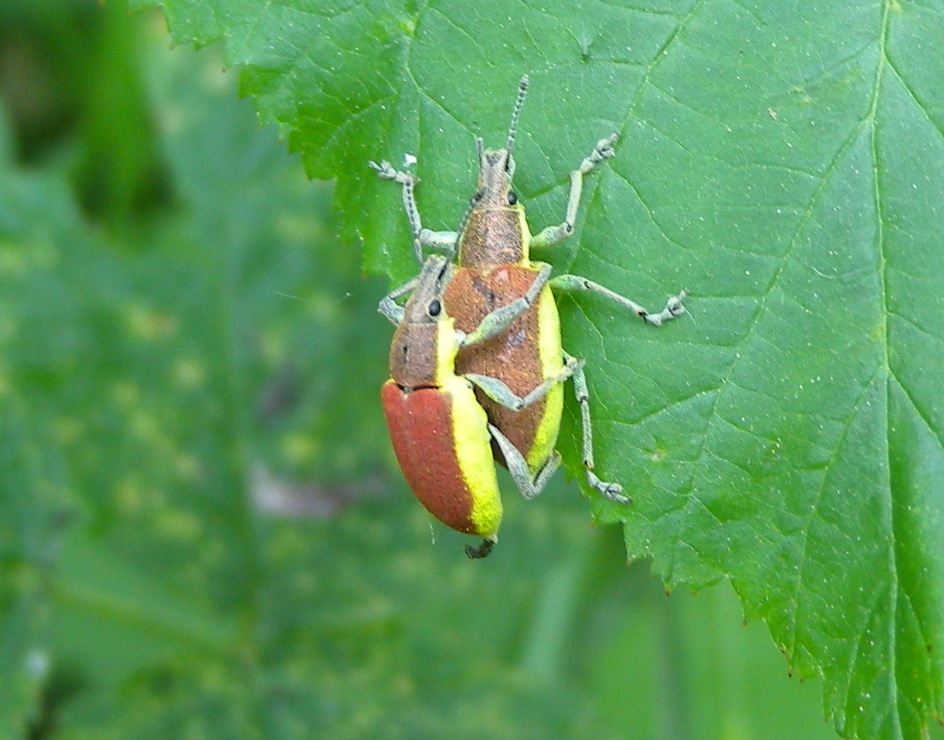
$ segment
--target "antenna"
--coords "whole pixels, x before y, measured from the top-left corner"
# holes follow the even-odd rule
[[[527,92],[529,82],[529,78],[526,73],[521,79],[519,83],[517,96],[513,111],[507,139],[506,150],[510,153],[516,137],[516,131],[519,117]]]

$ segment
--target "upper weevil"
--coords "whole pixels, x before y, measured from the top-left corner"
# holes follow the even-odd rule
[[[404,203],[412,229],[414,250],[421,261],[423,246],[455,253],[459,268],[444,291],[444,306],[460,331],[471,331],[491,312],[525,295],[546,265],[530,260],[530,248],[542,249],[558,245],[573,233],[585,175],[614,154],[617,133],[598,141],[592,151],[570,174],[570,189],[564,221],[531,235],[523,207],[511,185],[516,164],[512,155],[519,115],[527,92],[528,76],[521,78],[505,147],[497,150],[485,149],[482,138],[477,139],[479,171],[477,188],[458,232],[436,232],[423,228],[414,197],[415,179],[411,173],[398,171],[387,162],[370,163],[380,177],[402,183]],[[571,358],[561,348],[559,317],[551,290],[589,291],[605,297],[656,327],[684,313],[685,290],[669,298],[661,312],[651,313],[633,301],[583,277],[567,274],[551,278],[531,307],[494,338],[460,349],[456,361],[456,373],[485,375],[500,380],[516,394],[523,395],[560,374]],[[562,387],[556,384],[543,398],[522,410],[512,410],[479,393],[479,400],[490,420],[523,455],[533,476],[543,481],[548,478],[540,474],[555,458],[554,450],[559,431],[563,400]],[[581,412],[583,462],[590,485],[610,500],[629,503],[618,483],[601,480],[595,473],[587,381],[579,363],[572,374]],[[493,443],[495,458],[504,461],[502,449]]]

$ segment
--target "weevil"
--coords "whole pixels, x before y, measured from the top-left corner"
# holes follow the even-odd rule
[[[533,498],[561,462],[555,454],[538,476],[531,476],[528,463],[499,429],[490,423],[475,391],[502,407],[519,411],[540,400],[580,366],[576,359],[564,364],[557,373],[519,397],[502,381],[477,373],[455,374],[455,362],[459,350],[488,341],[529,309],[546,285],[551,270],[543,269],[524,294],[488,313],[469,333],[456,329],[442,302],[443,294],[455,274],[455,266],[444,257],[430,256],[415,279],[385,296],[378,309],[397,326],[390,350],[390,378],[382,387],[381,397],[392,445],[400,466],[415,495],[431,514],[453,529],[484,538],[479,548],[466,547],[469,558],[486,557],[494,546],[503,513],[491,446],[493,441],[501,449],[513,479],[524,497]],[[412,294],[404,307],[397,305],[396,299],[412,290]]]
[[[415,179],[411,173],[396,170],[388,162],[370,163],[380,177],[403,185],[403,201],[410,223],[416,255],[421,261],[423,246],[456,254],[459,268],[444,292],[444,306],[459,330],[469,331],[497,306],[509,304],[529,290],[546,265],[530,260],[530,250],[554,247],[573,234],[585,176],[615,153],[616,133],[598,141],[591,153],[570,174],[570,187],[564,221],[531,235],[524,209],[512,187],[515,164],[512,154],[519,116],[528,89],[527,74],[521,79],[504,149],[485,150],[482,137],[476,140],[479,170],[477,187],[462,225],[458,232],[437,232],[424,229],[414,196]],[[564,274],[549,280],[530,309],[492,339],[460,348],[456,361],[456,372],[488,375],[505,383],[515,393],[523,393],[560,373],[570,357],[562,350],[559,317],[552,290],[589,291],[609,299],[656,327],[684,313],[685,290],[669,298],[661,312],[651,313],[636,302],[579,275]],[[548,479],[542,472],[554,459],[562,414],[563,388],[556,385],[530,407],[515,412],[479,393],[479,401],[491,421],[525,458],[530,472],[542,482]],[[590,485],[608,499],[628,504],[629,500],[618,483],[605,481],[596,476],[588,388],[584,373],[580,367],[572,373],[581,416],[583,465]],[[497,460],[508,463],[501,445],[492,448]]]

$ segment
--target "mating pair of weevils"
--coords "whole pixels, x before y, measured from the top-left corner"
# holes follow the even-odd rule
[[[580,407],[583,432],[583,462],[590,485],[612,502],[629,503],[619,484],[602,480],[595,474],[588,391],[581,361],[562,350],[558,312],[551,290],[587,290],[603,295],[655,326],[683,314],[684,291],[670,298],[661,313],[650,313],[637,303],[583,277],[567,274],[550,279],[550,265],[530,261],[529,249],[555,246],[572,234],[581,195],[583,176],[614,154],[615,133],[601,140],[570,176],[570,190],[565,221],[531,236],[523,208],[511,187],[515,164],[511,152],[528,82],[527,76],[521,79],[505,149],[484,150],[482,138],[477,139],[479,166],[478,187],[457,233],[424,230],[414,198],[415,177],[392,167],[388,162],[370,163],[382,178],[400,183],[421,271],[418,276],[383,298],[378,309],[397,326],[390,352],[390,378],[382,388],[383,407],[396,457],[413,492],[429,512],[452,529],[484,538],[479,547],[465,547],[469,558],[487,557],[496,542],[503,509],[493,459],[505,465],[524,498],[536,497],[561,462],[556,447],[562,413],[564,380],[572,378]],[[444,250],[448,255],[422,258],[422,247]],[[403,308],[395,300],[413,291]]]

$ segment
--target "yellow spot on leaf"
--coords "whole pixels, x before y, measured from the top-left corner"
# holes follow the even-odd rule
[[[156,442],[160,434],[160,430],[159,425],[153,416],[143,411],[138,411],[131,416],[129,426],[134,435],[143,440]]]
[[[63,417],[57,420],[55,426],[55,436],[58,441],[63,444],[69,444],[81,438],[84,429],[84,425],[79,419]]]
[[[17,326],[12,317],[12,316],[0,314],[0,343],[4,343],[12,341],[16,335],[17,331]]]
[[[0,241],[0,275],[15,277],[22,276],[28,272],[43,269],[47,270],[55,267],[58,262],[58,250],[52,245],[45,242],[32,242],[28,251],[24,251],[20,246],[8,241]]]
[[[126,408],[136,406],[140,400],[140,395],[138,386],[134,383],[129,381],[117,381],[112,385],[111,392],[112,397],[117,405]]]
[[[139,481],[135,477],[130,477],[118,482],[114,490],[114,498],[116,506],[125,516],[138,514],[143,509],[144,505],[145,497]]]
[[[174,379],[179,386],[186,388],[193,388],[203,383],[206,373],[203,365],[196,360],[183,358],[178,360],[174,365],[173,372]]]
[[[292,434],[287,436],[282,445],[282,455],[286,462],[293,464],[299,465],[313,461],[317,455],[319,447],[312,437],[301,434]]]
[[[177,474],[181,479],[191,481],[196,479],[199,475],[201,468],[198,460],[194,456],[187,454],[178,454],[175,460],[174,467]]]
[[[178,325],[176,317],[172,314],[167,312],[154,310],[147,306],[139,304],[134,304],[129,307],[126,315],[130,334],[144,341],[154,341],[171,337],[177,333]]]
[[[200,519],[188,511],[176,509],[163,509],[156,520],[157,530],[162,534],[177,540],[194,541],[202,534],[203,529]]]

